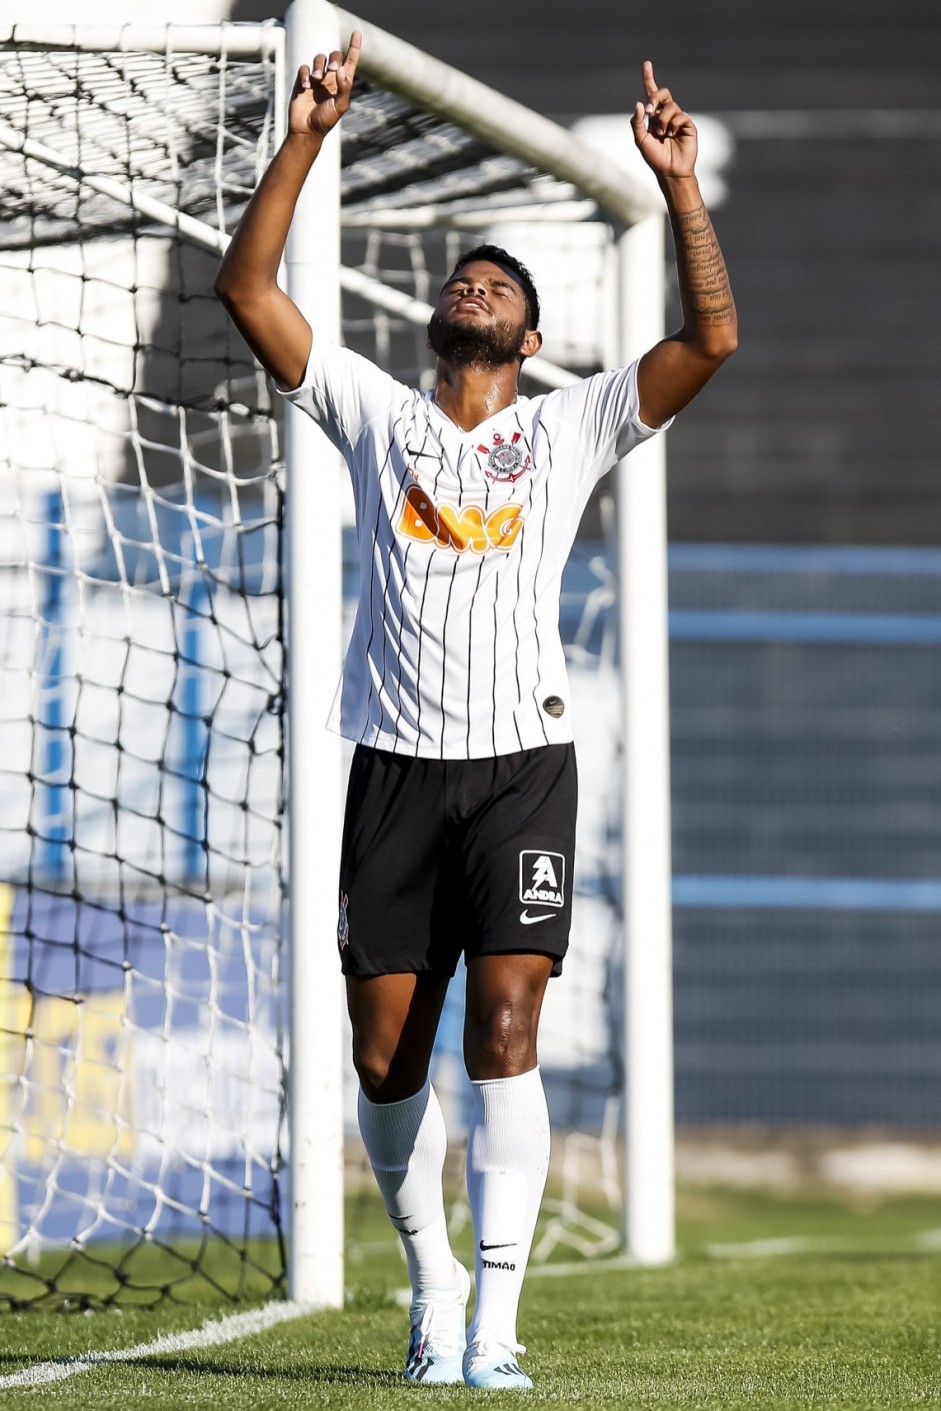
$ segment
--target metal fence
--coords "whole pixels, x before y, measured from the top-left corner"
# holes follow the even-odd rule
[[[755,1121],[782,1124],[935,1128],[941,1125],[941,774],[941,553],[935,550],[675,545],[670,558],[676,1077],[677,1119],[687,1123]]]

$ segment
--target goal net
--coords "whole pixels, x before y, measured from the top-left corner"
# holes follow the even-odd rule
[[[6,213],[0,236],[0,579],[4,694],[0,722],[0,1305],[260,1298],[283,1289],[293,1219],[288,1163],[300,1140],[288,1128],[288,929],[286,819],[286,706],[306,720],[299,681],[287,692],[286,619],[304,606],[286,604],[285,459],[278,401],[211,294],[218,258],[279,139],[293,64],[280,25],[0,33],[0,170]],[[377,30],[343,128],[342,338],[403,379],[428,385],[427,306],[459,250],[488,237],[517,250],[533,267],[548,309],[547,353],[530,392],[611,362],[610,309],[597,293],[615,268],[611,193],[572,168],[580,154],[560,137],[553,164],[469,125],[462,107],[393,86]],[[610,781],[621,769],[611,500],[593,504],[565,585],[562,620],[576,695],[584,798],[574,949],[545,1009],[541,1055],[555,1128],[558,1171],[535,1255],[608,1253],[621,1242],[617,1136],[622,1086],[621,803]],[[447,1003],[434,1074],[458,1140],[468,1101],[459,1063],[460,995],[456,986]],[[290,808],[334,814],[335,800],[293,796]],[[350,1082],[344,1112],[353,1176],[358,1172]],[[624,182],[619,188],[624,220],[641,205]],[[352,565],[352,527],[342,537]]]

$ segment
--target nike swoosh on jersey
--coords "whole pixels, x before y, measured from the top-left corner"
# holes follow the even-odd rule
[[[520,915],[520,920],[522,924],[527,925],[535,924],[546,920],[555,919],[555,913],[548,913],[540,915],[531,915],[524,910]]]

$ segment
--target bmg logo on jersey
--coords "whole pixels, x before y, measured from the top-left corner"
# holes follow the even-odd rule
[[[397,530],[400,534],[423,543],[435,542],[439,548],[451,550],[459,554],[469,549],[482,555],[493,549],[509,551],[515,543],[523,524],[522,506],[514,503],[502,504],[487,512],[475,503],[458,508],[447,503],[435,503],[419,485],[413,485],[407,490]]]
[[[544,905],[561,908],[564,904],[565,856],[559,853],[530,850],[520,852],[520,900],[524,903]]]

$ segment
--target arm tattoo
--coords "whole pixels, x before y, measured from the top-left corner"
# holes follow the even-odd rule
[[[672,219],[680,293],[684,317],[691,323],[701,327],[725,325],[735,320],[735,309],[725,264],[708,213],[703,205],[691,212],[674,214]]]

